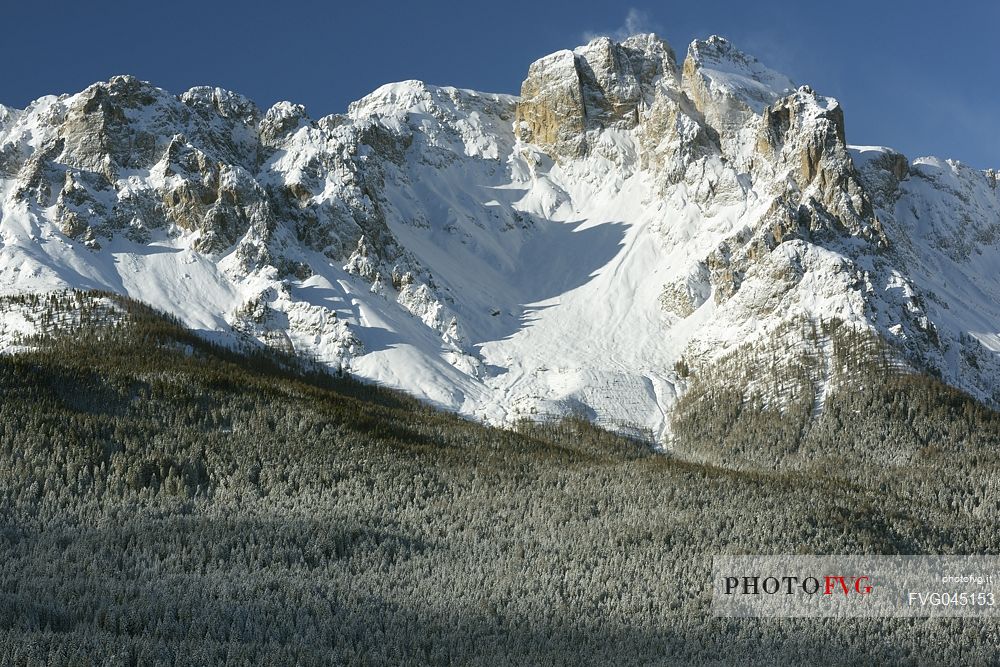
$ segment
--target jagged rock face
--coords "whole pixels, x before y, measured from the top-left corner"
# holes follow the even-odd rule
[[[607,129],[630,130],[640,124],[640,116],[659,99],[661,106],[666,106],[660,84],[676,89],[676,65],[674,53],[666,43],[652,35],[642,35],[617,44],[605,36],[573,51],[560,51],[533,63],[523,84],[517,110],[517,134],[522,141],[537,144],[557,158],[583,157],[592,149],[593,139],[589,143],[587,134]],[[663,127],[672,126],[671,110],[658,109],[657,116]]]
[[[0,104],[0,130],[12,122],[13,118],[15,118],[17,114],[17,110],[13,109],[2,104]]]
[[[780,97],[794,91],[796,87],[789,78],[766,67],[755,58],[738,50],[727,40],[718,36],[713,36],[706,40],[696,40],[690,45],[683,66],[683,87],[698,108],[705,116],[708,123],[721,131],[731,131],[741,129],[753,116],[759,116],[766,107],[774,103]]]
[[[683,65],[682,78],[683,89],[707,123],[717,134],[721,151],[738,171],[747,172],[753,143],[764,109],[797,88],[788,77],[769,69],[754,58],[736,49],[729,41],[713,35],[708,40],[691,42]]]
[[[176,97],[131,77],[116,77],[106,84],[96,84],[79,94],[51,101],[39,110],[30,109],[18,118],[40,135],[38,149],[11,141],[3,146],[5,162],[24,195],[31,193],[39,206],[50,206],[53,193],[58,193],[56,216],[65,234],[84,241],[121,232],[138,240],[169,229],[192,234],[192,245],[201,252],[219,254],[241,242],[242,271],[249,273],[269,262],[282,262],[282,240],[273,237],[279,219],[294,224],[300,241],[334,259],[345,259],[363,234],[383,243],[391,237],[366,189],[368,180],[379,181],[377,160],[364,170],[357,157],[378,134],[371,125],[315,124],[307,118],[302,106],[280,103],[263,115],[250,100],[221,89],[199,87]],[[298,165],[286,183],[269,160],[278,150],[294,150],[300,130],[315,147],[305,164]],[[310,188],[320,188],[326,172],[345,172],[332,196],[320,200]],[[8,122],[13,139],[19,130]]]
[[[605,424],[641,424],[666,441],[672,403],[696,377],[732,378],[733,350],[751,350],[750,358],[776,360],[758,373],[762,379],[800,363],[789,349],[808,350],[810,383],[823,384],[831,351],[816,331],[829,331],[831,317],[888,341],[898,363],[936,373],[984,400],[1000,404],[1000,281],[1000,207],[996,175],[929,158],[913,162],[885,148],[848,148],[844,112],[837,102],[800,87],[717,36],[690,44],[682,67],[668,44],[654,35],[638,35],[618,43],[605,37],[531,64],[519,98],[407,82],[382,86],[341,113],[312,120],[302,106],[282,101],[264,112],[238,94],[204,86],[176,96],[130,77],[117,77],[72,96],[42,98],[23,111],[0,108],[0,293],[75,287],[117,290],[176,314],[194,328],[248,337],[415,393],[444,407],[497,423],[584,408]]]
[[[244,98],[215,89],[195,89],[178,99],[133,77],[120,76],[104,84],[96,84],[78,95],[62,98],[33,114],[30,108],[19,120],[33,125],[45,147],[32,152],[16,176],[23,190],[35,192],[38,205],[48,206],[51,193],[58,192],[55,216],[65,234],[97,247],[96,236],[111,236],[120,231],[135,239],[148,238],[151,232],[173,224],[182,230],[200,233],[195,245],[202,251],[219,252],[248,230],[252,220],[266,214],[251,211],[250,199],[261,199],[246,175],[258,165],[257,143],[247,126],[256,124],[259,114],[254,105]],[[138,171],[155,176],[138,188]]]
[[[196,88],[177,98],[133,77],[118,75],[105,84],[95,84],[80,94],[62,100],[57,135],[66,142],[59,162],[78,169],[101,172],[110,181],[117,179],[119,170],[151,168],[172,138],[168,130],[181,127],[194,143],[224,162],[239,165],[251,171],[257,166],[256,139],[252,129],[261,115],[255,105],[241,96],[220,89]]]
[[[0,119],[0,164],[14,194],[9,204],[40,220],[50,219],[60,233],[95,252],[120,239],[146,247],[186,246],[216,263],[227,280],[246,285],[247,294],[221,316],[268,344],[287,342],[287,335],[267,330],[268,323],[296,321],[295,317],[263,317],[246,327],[247,303],[260,304],[263,295],[289,309],[295,304],[280,297],[284,280],[304,280],[315,273],[317,262],[338,263],[353,271],[352,255],[360,243],[366,246],[371,270],[359,273],[376,293],[396,299],[422,317],[431,311],[447,321],[440,323],[442,337],[449,331],[451,318],[438,303],[440,296],[425,283],[428,275],[395,240],[382,213],[383,165],[401,161],[411,141],[370,118],[329,117],[313,122],[302,107],[282,101],[263,114],[245,97],[216,88],[199,87],[177,97],[133,77],[119,76],[71,96],[44,98],[22,112],[4,109]],[[361,347],[342,323],[321,329],[341,340],[328,342],[329,348],[348,357]]]
[[[570,51],[560,51],[537,61],[530,66],[528,76],[521,88],[521,99],[517,107],[517,125],[518,137],[525,142],[534,143],[558,156],[579,157],[585,153],[585,142],[583,134],[586,126],[586,111],[574,53]]]
[[[870,199],[859,180],[847,149],[843,111],[835,100],[818,96],[807,86],[764,109],[756,146],[758,156],[762,158],[755,163],[758,180],[782,183],[775,195],[789,197],[787,184],[793,183],[797,202],[788,202],[797,209],[797,216],[810,232],[846,233],[862,237],[883,248],[888,242],[874,215]]]
[[[598,126],[631,129],[638,123],[637,106],[642,97],[639,80],[633,69],[633,64],[624,47],[616,44],[608,38],[601,38],[580,49],[575,61],[583,95],[583,105],[588,121]]]
[[[258,127],[258,132],[261,143],[264,147],[272,149],[276,148],[282,144],[298,129],[309,124],[309,120],[304,106],[287,102],[278,102],[268,110],[260,121]]]
[[[879,149],[865,162],[859,172],[859,176],[866,190],[877,205],[891,205],[892,201],[899,193],[899,185],[910,176],[910,163],[907,157],[891,149]]]

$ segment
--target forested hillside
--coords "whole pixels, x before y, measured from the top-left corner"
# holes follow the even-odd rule
[[[500,431],[432,410],[400,394],[325,375],[289,358],[239,354],[212,346],[149,308],[108,295],[68,295],[52,302],[50,321],[71,301],[81,315],[24,344],[32,350],[0,358],[0,665],[382,664],[639,664],[709,662],[739,664],[967,664],[995,660],[1000,631],[995,623],[966,620],[735,620],[709,616],[711,557],[728,553],[1000,553],[997,450],[1000,416],[931,378],[900,376],[882,367],[826,397],[822,412],[773,412],[703,387],[679,411],[677,455],[662,455],[574,420]]]

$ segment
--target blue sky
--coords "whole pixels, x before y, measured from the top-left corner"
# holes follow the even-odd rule
[[[845,108],[849,142],[888,144],[912,156],[931,154],[956,158],[978,167],[1000,167],[1000,57],[997,34],[1000,23],[1000,2],[891,2],[844,0],[835,3],[723,2],[716,0],[617,3],[582,0],[573,3],[509,0],[485,3],[420,1],[335,3],[292,0],[236,3],[207,0],[146,3],[103,0],[56,2],[7,4],[2,11],[6,30],[0,44],[0,102],[19,107],[42,94],[72,92],[117,73],[131,73],[176,93],[203,83],[240,91],[265,107],[282,98],[304,104],[314,117],[344,110],[348,103],[386,82],[413,78],[488,91],[516,93],[530,62],[546,53],[575,46],[593,34],[622,34],[629,29],[656,32],[667,39],[682,58],[690,39],[721,33],[772,67],[841,100]]]

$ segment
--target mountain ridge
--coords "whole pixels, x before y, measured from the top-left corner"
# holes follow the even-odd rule
[[[694,381],[750,345],[756,358],[794,359],[789,350],[810,346],[790,322],[835,320],[885,339],[900,366],[937,375],[992,406],[998,403],[1000,325],[1000,216],[995,174],[936,159],[909,160],[888,149],[848,146],[841,105],[776,73],[718,36],[692,43],[682,64],[668,44],[651,34],[619,42],[605,38],[539,60],[530,68],[520,98],[406,81],[380,87],[342,113],[311,121],[301,106],[282,101],[264,112],[238,94],[202,86],[176,97],[131,77],[117,77],[72,96],[42,98],[23,110],[0,109],[0,291],[7,294],[75,287],[121,292],[179,316],[196,331],[234,332],[414,394],[434,404],[494,423],[572,412],[614,425],[639,425],[669,443],[671,409]],[[841,378],[827,374],[829,355],[820,341],[806,372],[818,401]]]

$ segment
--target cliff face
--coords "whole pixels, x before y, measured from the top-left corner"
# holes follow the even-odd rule
[[[639,35],[617,44],[608,38],[600,38],[573,51],[560,51],[533,63],[523,84],[517,108],[516,128],[519,140],[540,146],[557,159],[579,158],[593,152],[603,130],[632,130],[641,124],[656,100],[667,90],[678,91],[675,55],[669,45],[652,35]]]
[[[1000,216],[995,175],[934,159],[910,160],[886,148],[850,148],[844,110],[836,101],[792,82],[718,36],[691,43],[681,64],[668,44],[654,35],[637,35],[619,43],[605,37],[532,63],[518,98],[406,82],[383,86],[342,113],[313,120],[302,106],[282,101],[264,112],[236,93],[201,87],[176,96],[131,77],[117,77],[73,95],[42,98],[23,111],[0,107],[0,292],[19,293],[73,287],[116,290],[178,314],[193,328],[291,349],[477,417],[497,422],[574,410],[608,424],[640,424],[666,439],[672,403],[694,383],[739,358],[770,359],[759,375],[807,375],[818,398],[845,378],[830,365],[830,342],[800,323],[837,320],[887,341],[894,363],[927,370],[987,401],[996,401],[1000,339]],[[796,371],[798,351],[808,348],[810,369]]]

